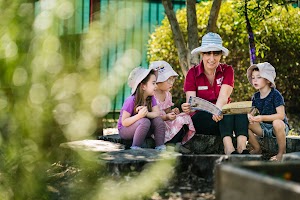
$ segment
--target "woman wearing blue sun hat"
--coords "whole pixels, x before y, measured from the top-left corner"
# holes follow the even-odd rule
[[[221,110],[224,105],[230,103],[230,95],[232,94],[234,86],[234,72],[233,67],[224,63],[220,63],[222,56],[228,56],[229,50],[222,45],[223,41],[219,34],[210,32],[203,36],[201,46],[192,50],[191,54],[200,54],[201,58],[200,63],[189,70],[185,79],[184,86],[184,90],[186,94],[186,102],[189,101],[190,96],[199,97],[212,103]],[[249,150],[246,150],[246,145],[248,137],[248,120],[246,114],[230,115],[216,115],[203,111],[192,112],[191,107],[189,103],[182,103],[182,109],[183,111],[192,115],[192,119],[197,134],[214,135],[221,135],[223,141],[225,154],[249,154]],[[233,131],[237,139],[237,149],[234,148],[232,140]]]

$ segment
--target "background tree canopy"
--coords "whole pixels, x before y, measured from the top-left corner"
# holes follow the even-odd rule
[[[277,76],[275,80],[277,88],[283,95],[287,105],[288,111],[299,111],[299,101],[297,97],[300,93],[298,83],[299,79],[299,66],[300,48],[299,44],[300,40],[300,12],[299,8],[277,6],[273,6],[272,11],[267,15],[261,16],[259,10],[253,6],[251,10],[251,4],[249,5],[250,11],[249,16],[255,37],[257,62],[269,62],[276,68]],[[243,13],[243,3],[237,3],[231,1],[222,3],[217,23],[218,31],[223,40],[223,45],[229,49],[230,53],[228,57],[224,57],[222,61],[227,63],[233,66],[235,71],[235,88],[232,97],[232,101],[240,101],[249,100],[254,93],[254,89],[249,83],[246,77],[246,71],[250,64],[248,36],[245,20]],[[181,76],[176,83],[172,92],[174,101],[177,106],[185,100],[185,96],[182,89],[184,78],[180,68],[177,54],[177,50],[173,42],[172,34],[168,20],[164,18],[162,25],[157,27],[154,33],[152,33],[148,44],[148,59],[150,62],[156,60],[164,60],[170,63]],[[201,39],[206,32],[207,23],[211,7],[211,2],[200,2],[196,7],[199,38]],[[186,10],[185,8],[176,12],[176,16],[186,41],[187,39],[187,31]]]

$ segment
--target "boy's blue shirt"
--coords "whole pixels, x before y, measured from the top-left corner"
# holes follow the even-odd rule
[[[258,109],[260,114],[263,115],[270,115],[275,114],[277,113],[276,108],[277,107],[283,105],[283,106],[285,105],[283,96],[281,94],[277,89],[273,88],[271,88],[271,92],[268,95],[268,96],[262,99],[260,97],[260,91],[256,92],[252,98],[252,106],[254,106]],[[288,125],[288,123],[286,115],[285,114],[284,123]]]

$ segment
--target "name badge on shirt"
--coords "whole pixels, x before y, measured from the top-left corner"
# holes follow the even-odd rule
[[[208,86],[198,86],[198,90],[207,90],[208,88]]]

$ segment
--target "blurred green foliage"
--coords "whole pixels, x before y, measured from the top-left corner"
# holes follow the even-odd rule
[[[254,34],[256,46],[257,62],[269,62],[276,68],[277,76],[275,80],[277,88],[283,95],[287,105],[288,111],[295,112],[299,111],[300,101],[296,96],[300,95],[299,82],[300,72],[299,74],[300,42],[300,9],[289,6],[279,6],[274,5],[269,10],[260,10],[255,1],[249,1],[249,16]],[[246,78],[246,70],[250,65],[248,36],[243,10],[244,2],[227,1],[222,3],[217,23],[218,31],[223,40],[223,45],[228,48],[230,52],[228,57],[224,57],[222,61],[233,66],[235,73],[235,87],[232,96],[232,101],[243,101],[250,100],[255,91]],[[180,75],[172,91],[174,102],[178,106],[185,101],[185,95],[182,88],[184,79],[180,68],[176,49],[173,40],[172,34],[168,20],[164,18],[162,25],[157,27],[151,35],[148,44],[148,61],[163,60],[169,62]],[[199,36],[200,39],[199,44],[201,43],[201,38],[205,33],[211,6],[211,2],[200,2],[196,7]],[[186,9],[181,9],[176,14],[177,18],[184,36],[187,42],[186,19]]]
[[[65,189],[63,199],[69,199],[68,193],[76,192],[72,199],[124,199],[120,190],[118,198],[113,198],[102,185],[112,183],[104,172],[104,164],[99,162],[99,155],[92,157],[89,152],[77,155],[75,151],[72,162],[83,172],[78,178],[78,182],[73,182],[65,177],[63,172],[55,174],[64,177],[62,182],[53,184],[54,174],[49,173],[53,163],[60,161],[67,162],[69,158],[59,146],[62,142],[93,138],[93,134],[97,127],[98,118],[107,114],[111,109],[111,102],[119,90],[127,80],[129,72],[141,62],[140,41],[141,30],[134,27],[136,20],[140,18],[140,10],[129,7],[125,7],[118,10],[112,6],[103,15],[107,16],[100,21],[95,20],[90,24],[88,32],[82,35],[59,35],[61,28],[67,29],[68,20],[74,16],[75,8],[74,0],[47,0],[39,1],[40,5],[39,13],[35,13],[35,1],[16,0],[12,1],[0,1],[0,133],[0,199],[50,199],[55,195],[60,195],[61,187]],[[117,42],[123,41],[127,32],[136,36],[130,47],[124,49],[124,53],[116,55],[116,62],[109,73],[101,73],[100,61],[106,51]],[[148,173],[156,174],[153,179],[147,178],[148,185],[136,192],[141,196],[148,195],[155,190],[163,180],[157,177],[167,177],[164,175],[172,170],[172,162],[165,161],[149,169]],[[129,192],[128,187],[134,178],[125,184],[123,191]],[[114,15],[118,13],[129,13],[122,17]],[[124,186],[114,184],[116,191]],[[86,190],[81,190],[84,184]],[[132,33],[132,29],[136,29],[134,33]],[[161,166],[159,171],[156,169]]]

